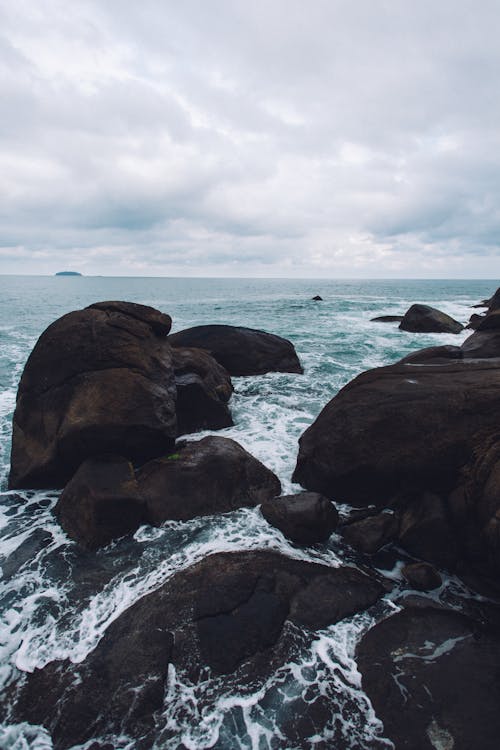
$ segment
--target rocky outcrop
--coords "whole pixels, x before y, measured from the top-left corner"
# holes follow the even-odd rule
[[[374,515],[371,515],[363,519],[354,521],[344,526],[341,533],[349,544],[365,554],[373,554],[397,537],[399,525],[398,521],[394,513],[390,512],[385,512]]]
[[[261,512],[265,519],[273,526],[277,528],[288,538],[295,543],[301,545],[308,545],[326,541],[336,528],[338,521],[338,512],[333,503],[322,495],[312,492],[304,492],[294,495],[289,495],[278,497],[268,500],[261,505]]]
[[[447,333],[460,333],[463,329],[463,325],[445,313],[429,306],[420,304],[413,304],[404,315],[399,327],[402,330],[410,332]]]
[[[83,460],[93,455],[116,453],[134,461],[143,461],[166,452],[173,447],[177,429],[175,411],[175,386],[171,352],[167,339],[171,318],[152,308],[131,303],[110,301],[98,303],[84,309],[67,314],[48,327],[39,339],[27,361],[20,383],[13,423],[10,487],[61,487],[68,481]]]
[[[407,501],[400,514],[399,529],[399,544],[413,556],[423,559],[445,568],[454,569],[459,557],[459,547],[454,529],[451,523],[450,514],[443,498],[431,492],[425,492]]]
[[[411,588],[420,591],[429,591],[438,588],[442,585],[442,579],[440,575],[434,567],[428,563],[422,562],[417,563],[412,563],[407,565],[402,568],[402,573],[403,577],[407,582]]]
[[[177,426],[177,434],[181,435],[210,429],[214,430],[226,428],[234,425],[228,405],[233,389],[229,374],[208,352],[202,349],[177,347],[172,349],[173,363],[177,395],[176,404]]]
[[[315,295],[312,299],[312,301],[323,301],[323,298],[319,295]]]
[[[500,658],[500,641],[497,629],[486,630],[470,619],[455,612],[431,608],[412,607],[392,616],[371,629],[358,647],[357,660],[362,677],[362,686],[370,699],[377,715],[384,722],[384,732],[399,750],[433,750],[437,748],[462,750],[479,747],[483,750],[497,750],[500,729],[498,665]]]
[[[54,662],[26,677],[26,681],[19,693],[14,720],[44,725],[52,734],[55,750],[63,750],[97,736],[124,734],[136,739],[135,748],[151,748],[156,713],[163,705],[169,663],[194,682],[198,681],[201,667],[208,666],[216,674],[238,671],[238,682],[265,678],[290,658],[293,640],[288,639],[284,625],[288,622],[314,629],[324,627],[374,604],[384,591],[379,583],[353,568],[333,568],[287,558],[270,551],[215,554],[171,578],[158,590],[144,597],[112,623],[97,646],[81,664],[73,664],[69,661]]]
[[[178,445],[174,454],[148,462],[138,473],[137,478],[141,494],[146,504],[145,517],[147,522],[158,525],[167,520],[188,520],[198,516],[227,512],[243,506],[255,506],[279,494],[282,487],[277,477],[259,461],[233,440],[217,436],[208,436],[201,440]]]
[[[110,541],[136,531],[144,517],[144,505],[131,463],[122,457],[109,455],[84,461],[63,491],[55,507],[55,513],[62,527],[71,538],[88,549],[95,549],[107,545]]]
[[[256,375],[270,372],[279,372],[302,373],[303,369],[291,342],[276,335],[249,328],[226,325],[203,325],[184,330],[170,335],[169,341],[173,347],[194,347],[207,350],[232,376]]]

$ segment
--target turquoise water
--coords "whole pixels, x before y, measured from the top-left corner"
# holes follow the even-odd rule
[[[466,323],[472,311],[471,306],[496,291],[498,281],[378,281],[15,277],[0,277],[0,489],[0,565],[36,530],[42,528],[51,535],[50,544],[26,560],[18,570],[0,579],[0,688],[18,678],[13,667],[29,671],[59,657],[80,661],[95,645],[110,622],[147,591],[155,589],[178,570],[214,551],[271,547],[290,555],[337,565],[353,557],[335,534],[327,544],[301,551],[266,524],[257,508],[183,523],[168,523],[160,529],[140,528],[133,541],[134,557],[130,540],[122,540],[93,556],[92,560],[69,541],[52,518],[57,492],[6,493],[12,415],[17,385],[25,360],[43,329],[62,314],[102,299],[121,299],[152,305],[173,316],[173,330],[204,323],[226,323],[264,329],[292,340],[306,371],[303,375],[274,374],[233,379],[236,391],[231,405],[236,426],[218,433],[233,437],[278,474],[286,491],[298,491],[291,483],[299,436],[340,388],[362,370],[392,362],[417,348],[446,343],[460,344],[467,335],[410,334],[399,331],[396,324],[370,323],[371,316],[402,313],[414,302],[430,303]],[[296,748],[287,738],[276,744],[272,739],[286,714],[288,700],[320,686],[339,709],[322,731],[323,740],[348,742],[351,748],[383,747],[379,725],[359,687],[359,677],[353,657],[356,640],[370,622],[371,613],[360,615],[312,636],[303,632],[289,664],[268,684],[244,691],[229,678],[212,679],[202,685],[189,685],[182,675],[171,675],[169,693],[157,748],[177,748],[181,741],[189,748]],[[0,729],[0,748],[51,748],[49,736],[38,728],[4,724]],[[315,294],[323,296],[323,302],[310,301]],[[117,747],[127,747],[126,738]]]

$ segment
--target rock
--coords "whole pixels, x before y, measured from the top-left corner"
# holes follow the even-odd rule
[[[500,330],[500,308],[498,308],[490,312],[490,311],[484,316],[482,318],[478,325],[476,330],[483,331]]]
[[[487,302],[488,310],[488,314],[500,309],[500,286],[491,298]]]
[[[463,352],[461,347],[450,345],[445,345],[441,346],[437,346],[429,347],[413,352],[400,360],[400,363],[437,363],[446,362],[447,360],[460,359],[463,357]]]
[[[418,304],[413,304],[404,315],[399,327],[402,330],[412,332],[460,333],[463,329],[463,325],[446,314],[436,309],[426,305]]]
[[[403,576],[412,588],[421,591],[427,591],[439,588],[442,584],[442,579],[440,575],[433,566],[427,563],[419,562],[421,563],[414,563],[404,566],[401,571]]]
[[[186,434],[208,429],[213,430],[226,428],[233,425],[231,413],[227,404],[233,392],[233,388],[229,374],[208,352],[202,349],[180,347],[172,349],[177,396],[176,407],[178,435]]]
[[[97,458],[86,459],[81,465],[62,493],[55,507],[55,513],[63,528],[70,537],[88,549],[96,549],[104,546],[113,540],[134,532],[142,522],[144,514],[144,503],[139,491],[132,465],[124,457],[108,455]]]
[[[399,539],[400,545],[412,555],[434,563],[440,567],[451,569],[455,567],[459,553],[455,532],[452,528],[444,500],[436,494],[426,492],[412,501],[403,511],[400,518]]]
[[[169,335],[169,341],[173,347],[193,347],[205,349],[233,376],[256,375],[274,371],[281,372],[302,373],[303,369],[291,342],[276,335],[248,328],[225,325],[208,325],[194,327]]]
[[[243,506],[251,507],[259,504],[280,493],[281,486],[277,477],[259,461],[231,439],[215,436],[208,436],[198,441],[186,443],[176,448],[176,452],[166,457],[148,462],[138,473],[137,478],[141,494],[146,504],[145,518],[148,522],[158,526],[166,520],[187,520],[204,515],[228,512]]]
[[[463,358],[471,359],[500,358],[500,330],[483,330],[479,329],[463,342],[461,349]]]
[[[319,295],[317,295],[312,298],[313,301],[323,301],[323,298]]]
[[[96,647],[81,664],[72,664],[69,660],[54,662],[26,676],[26,682],[19,691],[13,719],[45,726],[52,734],[55,750],[62,750],[94,738],[124,733],[138,740],[134,747],[150,748],[156,735],[154,714],[163,707],[169,662],[196,685],[200,677],[200,670],[207,665],[215,673],[231,673],[238,669],[238,684],[267,679],[275,670],[289,661],[293,644],[283,627],[287,621],[313,629],[322,628],[374,604],[384,591],[379,583],[353,568],[333,568],[288,558],[273,552],[261,551],[215,554],[170,578],[161,588],[145,596],[114,621]],[[309,701],[322,691],[311,686]],[[198,707],[203,715],[202,695]]]
[[[481,435],[497,428],[500,409],[500,369],[494,360],[454,360],[445,363],[429,364],[399,363],[363,373],[342,389],[326,406],[315,421],[300,438],[298,459],[293,478],[307,489],[321,493],[338,501],[358,505],[388,505],[399,492],[411,487],[444,495],[455,487],[460,469],[469,459]]]
[[[338,522],[338,513],[333,503],[322,495],[314,492],[304,492],[294,495],[288,495],[269,499],[261,505],[261,512],[265,519],[273,526],[277,528],[287,537],[297,544],[307,545],[326,541],[335,529]]]
[[[50,544],[53,539],[51,533],[41,528],[37,528],[5,559],[1,563],[3,578],[6,580],[16,575],[23,566],[35,560],[38,554]]]
[[[475,330],[479,326],[482,321],[486,316],[484,315],[472,314],[466,327],[466,328]]]
[[[394,540],[398,532],[398,523],[394,513],[380,513],[355,522],[349,523],[343,527],[342,532],[343,536],[349,544],[365,554],[373,554],[389,542]]]
[[[370,699],[377,715],[384,722],[384,734],[389,737],[398,749],[413,750],[462,750],[479,747],[483,750],[497,750],[500,729],[498,664],[500,659],[500,641],[497,632],[484,630],[477,635],[478,627],[475,622],[455,612],[430,608],[408,608],[376,625],[362,640],[357,653],[357,663],[362,676],[362,687]]]
[[[27,361],[19,386],[14,421],[9,487],[61,487],[68,481],[83,460],[93,455],[116,453],[134,461],[143,461],[166,452],[173,447],[177,430],[175,411],[175,386],[171,352],[166,336],[170,323],[169,317],[152,308],[125,302],[104,302],[65,315],[54,323],[42,334]]]
[[[370,319],[371,322],[400,322],[403,320],[403,316],[399,315],[383,315],[385,316],[380,316]]]

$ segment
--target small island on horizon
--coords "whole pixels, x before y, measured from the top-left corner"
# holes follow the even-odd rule
[[[55,273],[55,276],[81,276],[83,275],[79,272],[73,271],[62,271]]]

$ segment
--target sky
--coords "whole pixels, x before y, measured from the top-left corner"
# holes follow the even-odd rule
[[[0,273],[52,274],[69,268],[89,275],[186,276],[500,278],[500,5],[498,0],[217,0],[0,0]]]

